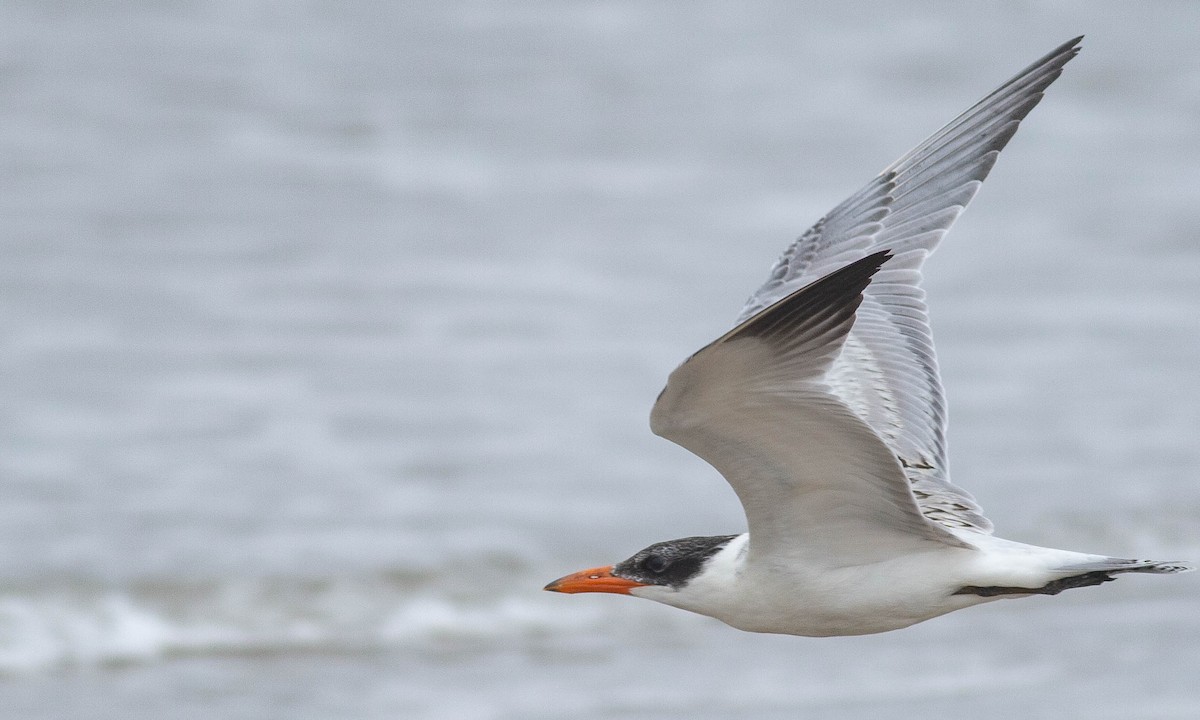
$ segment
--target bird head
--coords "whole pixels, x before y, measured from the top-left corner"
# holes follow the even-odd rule
[[[703,572],[710,559],[729,544],[737,535],[692,537],[657,543],[647,547],[615,565],[587,569],[560,578],[545,586],[545,590],[564,593],[600,592],[641,596],[667,602],[660,594],[662,590],[678,592]],[[642,587],[650,590],[638,591]]]

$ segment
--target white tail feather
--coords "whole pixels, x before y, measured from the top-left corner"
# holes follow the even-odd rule
[[[1159,561],[1113,558],[1107,558],[1097,561],[1060,567],[1058,571],[1072,574],[1099,571],[1112,573],[1135,572],[1144,573],[1167,574],[1186,572],[1195,569],[1193,565],[1187,562],[1175,561]]]

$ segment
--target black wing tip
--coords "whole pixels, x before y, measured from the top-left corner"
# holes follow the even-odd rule
[[[804,295],[817,296],[840,296],[847,299],[861,295],[873,277],[894,254],[893,249],[881,249],[829,273],[794,293],[780,302],[784,302],[790,298]]]
[[[820,284],[828,285],[832,289],[842,287],[846,288],[855,287],[853,294],[860,295],[866,288],[873,277],[895,253],[889,248],[874,252],[829,273],[806,287],[814,287]]]
[[[881,249],[831,272],[796,292],[797,296],[810,288],[815,291],[819,288],[826,292],[860,295],[870,283],[871,279],[894,254],[893,249]]]
[[[1082,48],[1081,44],[1085,36],[1080,35],[1063,43],[1033,63],[1018,76],[1024,76],[1042,67],[1054,68],[1054,72],[1060,72],[1063,67],[1081,52]]]
[[[983,100],[980,104],[993,97],[1006,88],[1016,85],[1026,84],[1032,95],[1037,96],[1042,92],[1059,77],[1066,64],[1076,57],[1082,49],[1081,43],[1085,36],[1080,35],[1063,43],[1036,60]]]
[[[1083,36],[1081,35],[1060,45],[1024,68],[914,148],[891,164],[883,173],[885,181],[893,181],[901,175],[910,175],[925,171],[931,161],[928,157],[941,158],[944,147],[957,143],[982,127],[997,122],[1011,123],[1011,128],[997,135],[986,147],[987,152],[1002,150],[1015,133],[1018,126],[1041,101],[1045,92],[1061,75],[1066,64],[1078,54]],[[987,176],[989,167],[973,179],[983,181]]]
[[[826,323],[837,325],[852,320],[862,300],[863,294],[873,277],[894,253],[888,248],[870,254],[831,272],[774,303],[729,332],[716,342],[723,342],[742,337],[767,337],[793,334],[797,329],[797,321],[803,319],[798,325],[807,325],[810,332],[818,328],[829,329]]]
[[[1031,65],[1031,68],[1040,65],[1050,63],[1056,59],[1062,57],[1062,63],[1068,62],[1080,52],[1082,48],[1081,44],[1086,35],[1080,35],[1062,43],[1045,55]]]
[[[844,269],[861,264],[868,264],[873,263],[874,267],[868,278],[873,275],[890,259],[894,256],[894,252],[890,249],[883,249],[867,256],[860,260],[845,266]]]

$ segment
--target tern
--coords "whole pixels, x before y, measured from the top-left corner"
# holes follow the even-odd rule
[[[921,265],[971,199],[1019,125],[1078,51],[1081,38],[1074,38],[1035,62],[905,155],[821,219],[786,250],[728,332],[691,356],[672,372],[651,413],[652,431],[703,458],[729,482],[745,509],[747,534],[684,538],[655,544],[614,565],[584,570],[553,581],[544,589],[564,593],[603,592],[640,597],[716,618],[740,630],[808,636],[857,635],[891,631],[990,600],[1044,595],[1104,583],[1123,573],[1176,573],[1193,569],[1189,563],[1126,559],[1035,546],[997,538],[974,498],[949,480],[946,454],[946,410],[921,283]]]

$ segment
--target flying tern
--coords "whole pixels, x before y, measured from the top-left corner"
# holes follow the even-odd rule
[[[1039,547],[998,538],[972,497],[949,480],[946,453],[946,411],[921,284],[921,265],[974,195],[1021,122],[1080,49],[1077,37],[1032,64],[901,158],[815,224],[785,251],[762,286],[751,296],[731,330],[691,356],[671,374],[650,415],[653,432],[688,449],[716,468],[734,488],[747,517],[747,534],[676,539],[655,544],[614,565],[583,570],[550,583],[545,589],[562,593],[605,592],[641,597],[713,617],[741,630],[809,636],[857,635],[894,630],[990,600],[1056,594],[1067,589],[1098,585],[1121,573],[1175,573],[1192,569],[1188,563],[1128,559]]]

